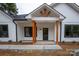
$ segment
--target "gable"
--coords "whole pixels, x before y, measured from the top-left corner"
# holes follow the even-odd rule
[[[52,10],[46,6],[42,6],[42,7],[37,9],[36,11],[32,13],[32,16],[39,17],[59,17],[59,15],[55,13],[56,12]]]
[[[12,21],[12,18],[10,17],[0,10],[0,22],[7,22]]]
[[[64,16],[63,16],[54,9],[50,7],[50,6],[45,3],[43,4],[33,11],[25,18],[39,17],[59,17],[64,18]]]
[[[67,4],[65,3],[61,3],[55,6],[52,7],[62,14],[67,18],[71,19],[75,18],[75,19],[79,18],[79,13],[74,9]]]

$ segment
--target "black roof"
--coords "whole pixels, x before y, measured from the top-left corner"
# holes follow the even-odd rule
[[[25,17],[29,14],[21,14],[23,15],[18,15],[14,16],[14,19],[25,19]]]
[[[20,15],[15,15],[14,17],[14,21],[20,21],[18,20],[24,21],[22,20],[27,20],[25,17],[29,14],[22,14]]]

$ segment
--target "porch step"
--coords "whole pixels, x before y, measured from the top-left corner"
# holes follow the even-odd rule
[[[12,49],[17,50],[56,50],[63,49],[58,45],[0,45],[0,49],[9,49],[12,50],[10,49],[14,50]]]
[[[27,44],[32,44],[32,41],[30,40],[22,40],[22,42],[20,43]]]

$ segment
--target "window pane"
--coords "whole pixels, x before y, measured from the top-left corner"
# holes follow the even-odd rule
[[[8,31],[8,26],[7,25],[3,25],[3,31]]]
[[[0,25],[0,37],[8,37],[8,25]]]
[[[71,26],[69,25],[65,25],[65,37],[67,37],[71,36]]]
[[[73,37],[79,37],[79,26],[77,25],[73,25]]]
[[[65,25],[65,37],[79,37],[79,25]]]
[[[32,27],[24,27],[24,36],[27,37],[32,37]]]

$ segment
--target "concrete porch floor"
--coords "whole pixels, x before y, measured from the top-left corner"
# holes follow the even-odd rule
[[[34,44],[39,45],[55,45],[55,42],[53,41],[38,41]]]
[[[51,40],[49,41],[37,40],[35,43],[35,45],[55,45],[56,43],[55,42]],[[22,43],[24,44],[28,43],[28,44],[33,42],[28,40],[23,40]]]

